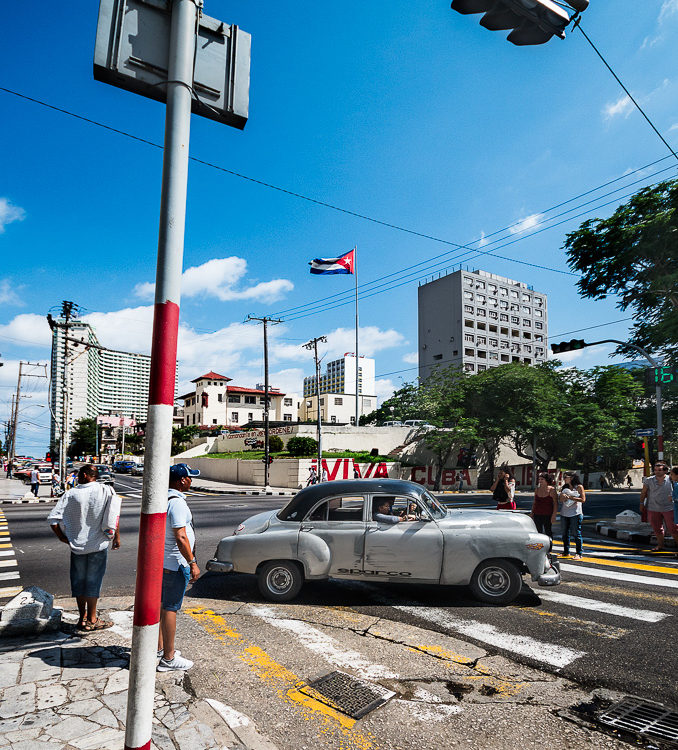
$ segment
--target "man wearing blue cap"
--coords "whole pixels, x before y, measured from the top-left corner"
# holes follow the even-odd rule
[[[193,476],[199,476],[200,470],[192,469],[185,463],[170,466],[167,516],[166,521],[159,639],[158,644],[158,654],[161,658],[157,668],[159,672],[191,669],[193,662],[181,656],[180,651],[174,649],[177,612],[180,610],[187,585],[198,579],[200,572],[194,555],[195,537],[191,514],[184,495],[189,490]]]

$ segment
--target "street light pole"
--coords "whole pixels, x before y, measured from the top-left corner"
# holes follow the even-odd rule
[[[664,461],[663,438],[662,398],[662,392],[661,383],[656,383],[656,390],[657,451],[658,459]],[[588,346],[592,346],[605,343],[615,343],[634,350],[643,355],[650,363],[654,367],[658,367],[659,363],[642,347],[626,342],[612,339],[608,339],[585,344]]]

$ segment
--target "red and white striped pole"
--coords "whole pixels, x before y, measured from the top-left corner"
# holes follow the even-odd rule
[[[194,50],[196,42],[197,16],[203,0],[172,0],[163,168],[148,413],[146,435],[146,452],[140,521],[136,584],[125,740],[125,750],[145,750],[150,748],[155,690],[156,656],[159,624],[168,482],[170,464],[180,295],[185,223]]]

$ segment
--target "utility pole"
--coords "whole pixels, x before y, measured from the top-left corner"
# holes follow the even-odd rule
[[[13,462],[16,454],[16,440],[18,425],[19,407],[21,395],[21,382],[23,377],[42,377],[47,378],[46,370],[46,366],[36,363],[26,362],[20,361],[19,366],[19,371],[16,395],[13,400],[13,409],[11,439],[11,449],[9,453],[9,457]],[[37,375],[34,373],[23,371],[24,366],[29,367],[45,367],[45,375]]]
[[[6,438],[8,459],[13,459],[15,454],[14,445],[14,427],[13,429],[15,415],[14,411],[15,407],[15,395],[13,392],[11,406],[10,417],[6,427]]]
[[[264,420],[264,454],[264,480],[265,490],[269,490],[269,378],[268,357],[267,324],[270,323],[277,324],[283,321],[280,319],[276,319],[266,316],[259,318],[249,315],[245,322],[254,321],[261,322],[263,326],[264,358],[264,385],[265,397]]]
[[[327,342],[326,336],[321,336],[315,338],[304,344],[304,348],[314,351],[314,356],[316,375],[317,420],[318,466],[318,482],[322,482],[322,420],[320,406],[320,362],[318,356],[318,342]]]

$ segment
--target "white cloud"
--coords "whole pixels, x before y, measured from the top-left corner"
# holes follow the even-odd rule
[[[375,388],[378,399],[378,403],[380,404],[394,393],[395,387],[390,379],[377,379],[375,382]]]
[[[488,240],[486,239],[486,235],[484,231],[481,230],[481,234],[479,240],[477,241],[478,247],[483,247],[488,244]]]
[[[405,343],[404,336],[393,329],[383,330],[375,326],[359,327],[359,354],[372,357],[379,351],[401,345]],[[338,356],[346,352],[355,350],[355,329],[347,328],[338,328],[327,335],[327,342],[325,350],[331,356]]]
[[[31,313],[27,313],[18,315],[5,325],[0,325],[0,340],[7,340],[14,346],[23,344],[29,347],[51,347],[51,333],[45,316]]]
[[[519,234],[535,227],[542,219],[542,215],[537,213],[525,217],[521,219],[509,228],[510,234]]]
[[[418,352],[409,352],[402,357],[403,362],[410,364],[414,364],[414,365],[418,364]]]
[[[2,279],[0,282],[0,304],[19,306],[24,304],[17,292],[23,287],[19,286],[14,289],[9,279]]]
[[[16,221],[22,221],[25,217],[25,212],[23,208],[13,205],[7,198],[0,198],[0,234],[4,233],[6,225]]]
[[[629,96],[628,95],[624,95],[614,102],[606,104],[603,110],[604,116],[608,120],[618,116],[622,116],[625,118],[629,116],[634,106]]]
[[[678,123],[674,123],[669,129],[670,132],[676,130],[678,130]]]
[[[209,260],[201,265],[187,268],[182,275],[182,296],[188,298],[203,295],[213,296],[222,301],[245,300],[256,300],[266,302],[276,301],[294,288],[292,282],[286,279],[277,279],[259,283],[243,289],[235,288],[247,273],[247,261],[242,258],[232,256],[225,258],[217,258]],[[147,282],[135,285],[135,294],[144,299],[152,299],[155,291],[155,283]]]

